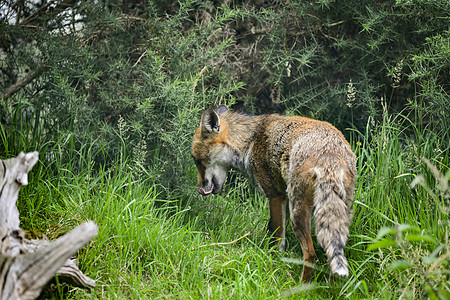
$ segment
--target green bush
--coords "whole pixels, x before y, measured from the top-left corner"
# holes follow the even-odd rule
[[[199,1],[121,1],[73,2],[70,9],[60,5],[50,8],[42,3],[11,7],[0,15],[0,37],[1,45],[0,106],[1,134],[0,155],[8,157],[20,151],[38,149],[49,168],[70,165],[74,172],[82,172],[85,165],[79,158],[80,153],[86,153],[86,163],[93,169],[110,168],[119,162],[134,172],[134,176],[155,178],[166,198],[194,192],[195,171],[189,153],[191,138],[199,122],[200,112],[206,107],[223,104],[252,113],[282,112],[288,114],[300,114],[329,121],[348,134],[347,127],[363,133],[367,123],[383,122],[382,98],[386,100],[386,110],[400,112],[407,116],[406,128],[396,129],[399,134],[412,138],[419,131],[420,145],[425,145],[433,132],[439,132],[437,151],[445,152],[449,146],[448,70],[450,54],[448,50],[450,5],[448,1],[329,1],[307,2],[298,1],[265,3],[258,1],[224,3]],[[25,78],[33,79],[11,95],[7,92]],[[377,162],[382,165],[389,159],[380,155]],[[13,13],[20,8],[22,12],[20,17]]]
[[[21,192],[18,204],[23,228],[43,232],[53,239],[85,219],[93,219],[100,227],[99,236],[78,255],[82,269],[100,283],[94,291],[70,290],[69,297],[142,298],[187,297],[208,298],[279,298],[283,296],[312,299],[342,297],[357,299],[403,297],[448,297],[448,192],[445,188],[449,173],[449,29],[450,6],[448,1],[352,1],[295,1],[266,3],[258,1],[231,2],[227,5],[213,1],[82,1],[72,3],[72,12],[57,6],[51,10],[25,6],[19,20],[1,10],[0,25],[0,158],[11,157],[21,151],[39,150],[40,162],[30,174],[30,185]],[[287,231],[288,253],[280,254],[269,252],[266,236],[268,213],[267,200],[249,190],[246,180],[229,181],[222,195],[200,200],[195,193],[195,167],[190,158],[190,143],[202,109],[222,103],[252,113],[280,112],[290,114],[300,114],[330,121],[345,132],[358,156],[358,180],[355,192],[354,213],[346,252],[352,273],[347,281],[329,285],[326,258],[317,246],[318,261],[312,285],[300,286],[300,247],[291,231]],[[34,79],[11,95],[5,93],[25,78]],[[244,236],[241,241],[224,246],[216,243],[233,241]]]
[[[199,112],[209,105],[223,103],[232,104],[234,99],[231,93],[240,88],[240,83],[217,80],[205,84],[213,75],[207,60],[220,55],[229,42],[225,40],[209,45],[205,38],[232,17],[233,13],[225,9],[208,26],[198,26],[187,33],[185,29],[186,23],[190,22],[192,4],[187,3],[178,8],[175,14],[163,16],[159,9],[151,5],[133,11],[139,15],[124,15],[119,6],[80,2],[72,8],[81,15],[82,26],[78,31],[67,34],[66,30],[73,30],[62,24],[51,24],[44,16],[35,23],[48,27],[25,29],[2,20],[2,36],[8,44],[5,53],[7,59],[1,67],[12,73],[21,71],[15,68],[29,65],[33,68],[43,62],[46,71],[10,99],[2,99],[0,115],[4,132],[3,150],[7,154],[29,149],[15,143],[15,131],[31,139],[43,137],[33,145],[40,149],[39,143],[49,143],[49,150],[60,143],[70,143],[70,149],[81,150],[88,144],[94,154],[91,158],[98,169],[101,165],[112,167],[119,158],[129,163],[131,168],[140,172],[154,168],[153,174],[160,176],[168,191],[185,187],[186,165],[189,160],[189,141],[198,122]],[[15,79],[5,75],[1,79],[7,87]],[[70,151],[66,151],[65,161],[71,161]],[[16,79],[27,74],[16,74]],[[220,72],[214,75],[227,77]]]

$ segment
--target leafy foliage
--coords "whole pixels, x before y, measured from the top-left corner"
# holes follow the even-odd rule
[[[229,189],[211,198],[199,198],[193,193],[171,194],[171,199],[160,193],[157,177],[152,177],[148,169],[140,177],[127,157],[117,161],[114,167],[97,169],[93,163],[95,141],[78,150],[70,147],[70,141],[62,140],[52,150],[56,174],[43,157],[30,176],[29,185],[23,189],[18,204],[23,228],[55,238],[81,222],[91,218],[100,226],[99,235],[77,257],[85,273],[97,280],[97,287],[91,291],[62,287],[51,293],[53,297],[84,299],[92,297],[113,298],[231,298],[251,298],[278,299],[282,297],[309,299],[325,299],[340,297],[355,299],[406,297],[446,298],[448,294],[448,281],[449,246],[448,241],[449,203],[448,186],[450,173],[448,152],[437,151],[441,139],[436,132],[416,129],[406,116],[388,113],[385,108],[382,121],[373,123],[369,121],[365,131],[352,133],[352,143],[358,158],[358,181],[356,186],[350,235],[346,251],[351,271],[348,279],[329,283],[329,271],[324,252],[316,244],[317,258],[313,282],[309,285],[300,283],[301,271],[300,246],[291,229],[287,230],[287,253],[269,250],[266,227],[269,215],[268,203],[264,197],[250,192],[246,181],[228,182]],[[69,151],[73,159],[68,163],[60,159]],[[120,125],[118,134],[127,135]],[[124,154],[128,151],[124,142]],[[430,157],[429,162],[421,157]]]
[[[132,159],[158,168],[169,191],[181,185],[171,177],[186,179],[189,139],[198,122],[198,112],[208,106],[224,103],[252,113],[283,112],[289,114],[301,114],[329,121],[341,128],[352,127],[362,131],[369,117],[379,119],[381,109],[380,98],[388,99],[390,108],[398,110],[411,107],[411,100],[420,95],[421,101],[416,102],[420,112],[421,121],[448,135],[448,72],[449,68],[448,27],[450,8],[448,1],[363,1],[275,2],[269,5],[254,1],[220,4],[213,1],[107,1],[39,2],[24,1],[15,6],[8,2],[2,4],[1,29],[2,58],[0,82],[2,87],[1,118],[7,132],[16,131],[12,113],[18,105],[23,108],[20,113],[33,132],[54,145],[61,136],[69,136],[76,149],[91,141],[95,141],[94,152],[102,154],[93,158],[95,162],[103,164],[114,161],[118,157],[140,153],[140,158]],[[6,92],[27,77],[34,79],[11,95]],[[155,152],[163,152],[164,161],[155,161]],[[118,134],[119,119],[125,131]],[[127,155],[121,153],[125,144],[128,149]]]
[[[446,297],[448,292],[448,217],[449,115],[449,30],[450,2],[437,0],[339,1],[239,1],[229,2],[205,1],[122,0],[113,1],[5,1],[0,4],[0,157],[10,157],[21,151],[39,150],[41,163],[30,175],[30,186],[22,193],[19,205],[23,226],[56,237],[86,218],[94,219],[102,228],[93,245],[78,255],[82,265],[100,281],[99,288],[92,293],[99,297],[195,297],[278,298],[288,296],[316,299],[343,296],[356,299],[377,297],[389,299],[393,296]],[[194,193],[195,168],[189,154],[191,139],[204,107],[223,104],[252,113],[272,113],[301,114],[329,121],[345,131],[358,157],[359,178],[355,193],[354,215],[347,250],[352,274],[347,281],[328,288],[324,284],[299,287],[298,242],[288,230],[288,254],[269,254],[266,240],[267,204],[261,196],[249,192],[247,181],[230,179],[224,194],[208,200],[199,200]],[[329,274],[319,247],[315,282],[326,282]],[[198,247],[241,237],[251,230],[251,235],[242,242],[218,249],[214,246]],[[92,292],[71,291],[74,298],[88,298]]]

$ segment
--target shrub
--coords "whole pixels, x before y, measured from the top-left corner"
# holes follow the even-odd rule
[[[330,121],[341,129],[349,127],[362,131],[369,118],[380,120],[381,110],[380,98],[389,99],[389,109],[401,111],[406,107],[419,113],[410,120],[441,132],[442,137],[448,136],[448,49],[448,19],[450,4],[445,1],[363,1],[275,2],[268,5],[258,1],[234,2],[228,4],[200,1],[117,1],[75,2],[69,7],[57,4],[51,6],[41,3],[12,6],[7,2],[0,18],[2,61],[0,116],[10,152],[21,151],[9,133],[18,132],[27,139],[37,138],[48,150],[64,142],[77,151],[90,144],[94,166],[111,165],[117,158],[126,159],[134,170],[155,169],[167,191],[184,188],[192,179],[189,151],[190,138],[198,123],[199,111],[209,106],[223,103],[251,113],[283,112],[289,114],[300,114]],[[8,93],[23,79],[33,79],[13,93]]]

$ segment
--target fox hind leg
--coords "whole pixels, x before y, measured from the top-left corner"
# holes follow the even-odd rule
[[[270,220],[268,226],[268,230],[271,237],[270,247],[278,245],[280,251],[285,251],[285,233],[286,227],[285,229],[286,209],[286,197],[283,195],[279,196],[273,197],[269,199],[270,215]]]
[[[289,208],[292,228],[296,237],[300,242],[303,254],[303,260],[304,262],[302,276],[302,281],[307,283],[311,279],[313,272],[313,265],[315,261],[315,252],[311,236],[311,205],[307,204],[312,201],[306,201],[309,199],[303,193],[304,199],[298,197],[302,194],[296,194],[294,199],[289,198]]]

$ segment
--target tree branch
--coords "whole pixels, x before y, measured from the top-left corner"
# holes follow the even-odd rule
[[[34,79],[40,75],[44,71],[47,66],[47,61],[39,65],[38,69],[31,73],[8,88],[4,93],[0,94],[0,99],[1,99],[5,100],[9,98],[32,81]]]
[[[45,4],[41,7],[35,11],[21,22],[21,25],[25,25],[29,23],[35,19],[40,13],[46,10],[53,4],[57,1],[56,0],[52,0]],[[56,12],[62,11],[64,10],[72,4],[73,0],[63,0],[63,1],[59,3],[58,2],[54,8],[53,6],[53,11]]]

